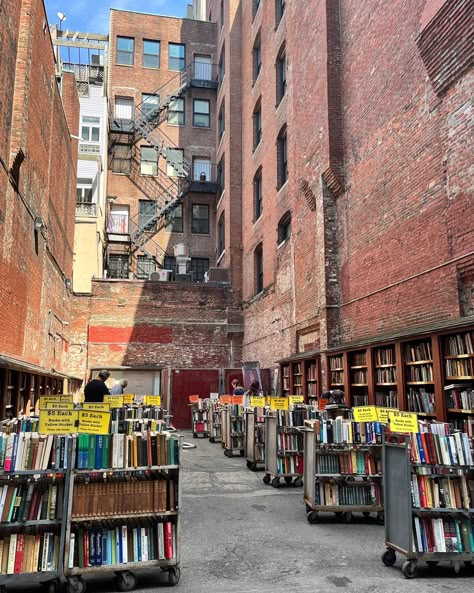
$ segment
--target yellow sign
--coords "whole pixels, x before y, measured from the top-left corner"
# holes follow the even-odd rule
[[[51,396],[53,395],[50,395],[46,396],[40,396],[40,405],[42,408],[45,404],[52,403],[73,403],[73,396],[71,395],[59,395]]]
[[[79,425],[78,432],[85,434],[97,434],[101,435],[109,433],[110,417],[110,412],[87,410],[79,410]]]
[[[134,403],[134,395],[132,394],[126,394],[123,396],[123,400],[125,404],[129,404],[130,405]]]
[[[375,406],[360,406],[358,407],[354,407],[353,410],[354,420],[357,422],[374,422],[378,420],[377,412]]]
[[[109,412],[110,410],[110,406],[109,404],[101,403],[84,403],[81,409],[88,410],[100,411]]]
[[[254,408],[257,407],[265,407],[265,397],[260,397],[254,396],[250,398],[250,407]]]
[[[377,411],[378,421],[382,423],[387,424],[389,423],[389,413],[395,409],[391,408],[377,407],[376,409]]]
[[[390,428],[391,432],[398,433],[418,433],[418,419],[416,413],[403,412],[390,410],[389,413],[389,418]]]
[[[77,432],[78,410],[52,410],[40,409],[39,420],[39,432],[43,434],[65,434]]]
[[[147,395],[144,397],[144,401],[145,405],[154,406],[161,406],[161,396],[157,395]]]
[[[270,401],[271,409],[275,411],[278,410],[287,410],[289,409],[289,405],[288,398],[284,397],[272,397]]]
[[[124,399],[123,395],[105,395],[104,398],[104,403],[110,404],[111,409],[112,408],[119,408],[123,407]]]
[[[43,407],[43,409],[50,410],[74,410],[74,403],[70,402],[46,402]]]
[[[289,404],[292,405],[299,404],[303,404],[304,402],[304,396],[300,395],[295,396],[294,394],[293,396],[289,396]]]

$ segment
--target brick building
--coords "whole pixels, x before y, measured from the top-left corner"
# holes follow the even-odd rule
[[[62,393],[64,380],[67,376],[68,326],[70,313],[76,174],[77,143],[69,134],[77,134],[79,110],[78,99],[73,75],[65,74],[57,80],[52,43],[42,0],[7,0],[0,8],[0,31],[2,95],[0,110],[0,280],[1,284],[0,299],[2,315],[0,321],[0,414],[15,413],[42,393]]]

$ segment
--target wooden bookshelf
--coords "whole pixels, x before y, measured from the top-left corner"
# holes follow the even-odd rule
[[[340,388],[344,388],[345,384],[345,357],[343,353],[338,354],[328,355],[328,363],[327,367],[328,371],[328,389]]]
[[[320,388],[320,359],[318,357],[313,359],[308,359],[304,361],[304,371],[305,389],[304,394],[308,403],[318,399],[321,391]]]
[[[286,396],[290,395],[291,390],[291,386],[290,381],[291,381],[290,372],[290,364],[281,365],[281,377],[282,379],[281,384],[281,388],[282,396]]]
[[[303,368],[304,366],[302,362],[293,362],[292,365],[292,395],[304,395],[304,381]]]
[[[372,397],[369,397],[369,377],[371,377],[371,368],[369,368],[371,361],[371,353],[369,349],[360,350],[348,352],[350,389],[350,405],[355,406],[364,406],[372,404]]]
[[[403,347],[405,370],[405,381],[406,405],[408,411],[423,414],[436,415],[436,401],[434,384],[434,373],[433,342],[431,338],[427,338],[414,341],[405,342]]]
[[[302,353],[294,356],[289,359],[284,359],[280,361],[280,371],[282,379],[281,386],[281,392],[282,396],[295,395],[300,395],[304,397],[306,403],[319,397],[321,390],[321,384],[320,377],[321,373],[319,353],[313,352],[307,353]]]

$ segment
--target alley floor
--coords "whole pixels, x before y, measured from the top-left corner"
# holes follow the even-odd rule
[[[431,569],[422,564],[416,580],[405,580],[400,571],[401,558],[393,568],[385,567],[379,558],[384,549],[384,528],[369,520],[357,519],[351,524],[340,524],[331,514],[319,525],[310,525],[306,520],[301,488],[286,487],[277,490],[262,483],[263,472],[254,473],[248,470],[244,458],[226,458],[220,444],[212,444],[203,439],[193,439],[186,433],[186,440],[198,446],[184,452],[182,517],[181,580],[174,590],[178,593],[301,593],[362,592],[393,593],[415,591],[422,593],[473,592],[474,569],[464,569],[458,577],[448,565]],[[149,574],[140,576],[137,592],[164,591],[164,580],[159,576]],[[108,579],[88,581],[88,593],[113,593],[117,591]]]

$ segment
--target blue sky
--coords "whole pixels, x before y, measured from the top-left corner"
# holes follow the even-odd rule
[[[66,16],[63,28],[85,32],[106,34],[108,30],[110,7],[181,17],[185,16],[186,5],[193,0],[154,0],[45,0],[49,20],[50,24],[58,24],[57,11],[63,12]]]

